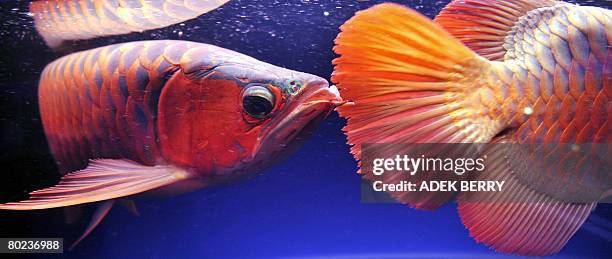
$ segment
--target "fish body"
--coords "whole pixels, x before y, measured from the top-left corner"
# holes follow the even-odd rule
[[[519,18],[504,39],[503,48],[494,53],[489,53],[489,58],[495,59],[497,54],[505,54],[498,63],[483,69],[482,86],[487,87],[486,91],[474,93],[482,99],[494,120],[503,122],[494,131],[511,127],[519,129],[513,136],[517,142],[546,143],[607,143],[611,129],[607,123],[611,95],[610,88],[611,65],[612,53],[608,50],[612,39],[612,11],[601,8],[577,6],[572,4],[558,2],[549,6],[536,9]],[[444,18],[451,15],[447,12],[438,17],[438,22],[445,26]],[[453,32],[459,33],[459,28],[449,24]],[[482,52],[487,52],[481,49],[476,49]]]
[[[493,62],[490,67],[481,69],[482,77],[485,81],[481,84],[488,89],[475,95],[481,100],[487,100],[487,109],[493,120],[503,122],[497,132],[510,129],[512,133],[504,134],[504,142],[513,143],[530,149],[531,157],[516,174],[519,179],[533,188],[559,200],[577,202],[589,202],[598,201],[603,193],[609,189],[612,178],[609,173],[598,173],[597,171],[609,172],[611,159],[609,155],[612,129],[612,115],[610,79],[612,75],[610,44],[612,40],[612,12],[606,9],[555,2],[539,1],[540,7],[528,12],[517,20],[507,33],[501,50],[471,46],[475,51]],[[471,36],[461,32],[460,25],[452,21],[457,9],[451,5],[436,18],[437,22],[458,38],[463,38],[467,46],[476,42],[465,38]],[[586,169],[584,164],[597,162],[588,153],[597,153],[597,159],[602,159],[609,164],[597,169]],[[592,180],[575,176],[570,186],[564,179],[588,171]],[[574,145],[583,149],[575,158],[573,152],[566,153]],[[537,146],[551,150],[545,151],[533,151]],[[462,15],[478,15],[475,9],[472,13]],[[541,172],[534,172],[530,168],[538,168]],[[495,101],[488,100],[489,96],[494,96]]]
[[[161,28],[189,20],[220,7],[230,0],[189,0],[185,1],[157,0],[153,1],[125,0],[100,1],[96,0],[40,0],[31,2],[30,8],[36,28],[50,47],[57,47],[67,40],[80,40],[98,37],[123,34]]]
[[[459,180],[485,180],[506,181],[505,190],[498,192],[442,192],[422,193],[390,192],[391,196],[408,206],[425,209],[434,209],[457,197],[461,219],[475,239],[503,252],[527,255],[549,255],[558,252],[586,219],[598,201],[605,199],[612,189],[610,146],[612,142],[612,68],[610,46],[612,39],[612,12],[608,9],[579,6],[557,1],[507,0],[491,1],[469,0],[451,2],[433,22],[412,10],[396,4],[384,4],[359,12],[342,26],[334,50],[339,54],[332,81],[338,85],[343,98],[352,103],[338,108],[339,113],[349,121],[344,129],[356,160],[362,159],[362,144],[373,143],[411,144],[422,143],[492,143],[483,152],[491,162],[485,171],[474,176],[468,175],[457,176]],[[418,183],[434,180],[445,180],[443,176],[423,174],[419,176],[375,176],[370,172],[362,171],[366,178],[392,184],[406,180]],[[379,152],[386,152],[382,145]]]

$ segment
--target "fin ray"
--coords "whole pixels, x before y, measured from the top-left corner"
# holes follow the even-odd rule
[[[507,50],[503,48],[506,38],[519,18],[525,15],[530,11],[538,8],[556,5],[557,1],[549,0],[454,0],[446,6],[434,20],[452,35],[478,54],[491,60],[496,61],[501,61],[503,60]]]
[[[347,126],[343,128],[352,147],[351,152],[357,160],[361,160],[361,145],[369,143],[423,143],[488,142],[504,125],[504,121],[494,120],[495,116],[484,116],[483,111],[490,107],[482,107],[480,102],[470,102],[474,98],[480,98],[488,92],[481,92],[488,83],[475,75],[494,69],[492,62],[480,57],[430,20],[415,11],[399,5],[386,3],[378,5],[358,13],[341,27],[342,32],[337,36],[334,51],[341,56],[333,61],[335,69],[331,80],[337,85],[344,99],[353,102],[337,109],[341,116],[348,119]],[[453,197],[455,193],[441,194],[406,195],[401,193],[390,193],[393,197],[405,204],[419,208],[434,209]],[[395,183],[406,179],[382,176],[384,183]],[[382,178],[372,176],[369,172],[363,172],[369,180]],[[416,182],[428,180],[419,178]]]
[[[578,203],[572,203],[558,200],[535,190],[527,184],[522,182],[504,158],[508,151],[494,143],[486,153],[489,161],[494,161],[487,166],[486,172],[477,175],[473,180],[478,181],[493,181],[504,182],[502,190],[495,192],[461,192],[457,198],[459,215],[463,223],[477,242],[485,244],[500,252],[532,256],[544,256],[557,253],[562,248],[585,221],[589,214],[596,207],[596,202]],[[510,143],[509,140],[503,139],[494,141],[498,143]]]
[[[101,160],[92,160],[87,168],[64,176],[56,186],[31,192],[31,198],[23,201],[0,204],[0,209],[11,210],[25,210],[44,209],[61,207],[106,200],[129,196],[175,183],[189,177],[188,173],[184,170],[173,166],[146,166],[127,160],[99,159]]]

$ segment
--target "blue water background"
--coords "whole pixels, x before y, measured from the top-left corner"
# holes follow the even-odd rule
[[[455,204],[449,204],[436,211],[419,211],[396,204],[365,204],[360,202],[360,177],[355,173],[357,168],[341,131],[344,121],[333,113],[299,151],[280,164],[264,172],[256,178],[229,186],[207,189],[176,197],[138,201],[141,217],[135,217],[123,208],[116,207],[93,233],[73,252],[63,257],[84,258],[248,258],[359,257],[464,257],[468,258],[501,256],[473,240],[460,222]],[[234,50],[273,64],[329,78],[333,68],[330,63],[335,56],[331,50],[339,26],[355,12],[384,1],[323,0],[297,1],[242,1],[234,0],[225,6],[199,18],[167,28],[139,34],[89,41],[91,47],[126,41],[156,39],[178,39],[209,43]],[[612,207],[601,205],[556,258],[612,258]],[[395,1],[412,7],[432,17],[449,1]],[[34,34],[17,35],[18,31],[8,33],[44,49],[43,43],[31,43],[40,39]],[[44,222],[33,222],[31,228],[33,233],[60,218]],[[33,64],[48,63],[52,58],[38,60],[29,56]],[[590,1],[601,6],[610,6],[610,1]],[[10,71],[18,76],[20,71]]]

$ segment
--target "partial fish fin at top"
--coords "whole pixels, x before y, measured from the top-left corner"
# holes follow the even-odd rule
[[[172,166],[145,166],[132,161],[126,160],[101,159],[91,161],[87,168],[64,176],[56,186],[32,192],[29,200],[0,204],[0,209],[7,210],[30,210],[56,208],[107,200],[133,195],[176,183],[189,177],[188,171]]]
[[[491,86],[489,75],[497,65],[479,56],[426,17],[413,10],[400,5],[386,3],[359,12],[342,26],[334,50],[340,57],[334,60],[335,70],[331,80],[337,84],[343,98],[353,103],[337,108],[340,115],[348,120],[344,130],[352,147],[351,152],[357,160],[361,160],[361,145],[373,143],[484,143],[489,141],[507,125],[506,119],[500,118],[505,112]],[[405,193],[396,195],[396,200],[417,208],[434,209],[440,206],[455,194],[448,192],[431,192],[423,197]],[[385,181],[396,182],[407,179],[397,176]],[[433,180],[420,178],[420,181]],[[415,176],[409,180],[415,182]],[[424,177],[431,174],[420,174]]]
[[[481,56],[493,61],[502,61],[507,51],[504,46],[506,38],[519,18],[525,15],[530,11],[544,7],[554,6],[559,1],[545,0],[454,0],[446,6],[434,20],[452,35]]]
[[[528,256],[546,256],[558,253],[585,221],[589,215],[595,208],[597,202],[576,203],[559,200],[544,193],[525,182],[519,177],[516,168],[509,166],[507,155],[508,151],[502,140],[493,145],[486,151],[488,164],[485,171],[477,174],[474,181],[492,181],[503,182],[503,188],[497,191],[462,192],[457,196],[459,214],[463,223],[477,242],[485,244],[500,252],[511,253]]]
[[[107,1],[85,0],[39,0],[31,3],[30,11],[33,15],[36,28],[43,37],[48,46],[54,48],[60,46],[63,41],[88,39],[105,36],[118,35],[161,28],[189,20],[220,7],[230,0],[196,0],[174,1],[170,0],[148,1]]]

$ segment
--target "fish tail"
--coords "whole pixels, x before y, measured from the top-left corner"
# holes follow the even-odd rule
[[[499,73],[502,63],[490,61],[478,55],[428,18],[409,8],[396,4],[381,4],[359,12],[342,26],[334,50],[340,57],[334,60],[335,68],[332,81],[337,84],[342,96],[353,104],[338,107],[341,116],[349,120],[345,130],[349,143],[353,145],[352,153],[360,160],[360,145],[366,143],[487,143],[507,125],[510,114],[503,111],[503,98],[499,93],[502,82]]]
[[[341,27],[342,31],[337,38],[334,51],[341,56],[334,60],[335,68],[332,81],[337,84],[343,98],[351,103],[336,108],[341,116],[347,119],[347,125],[343,128],[352,147],[351,152],[359,162],[362,158],[362,145],[376,143],[487,143],[507,126],[511,109],[506,113],[497,83],[501,82],[497,72],[504,67],[500,62],[489,61],[472,51],[435,23],[413,10],[396,4],[382,4],[358,13]],[[425,192],[409,195],[399,192],[390,195],[402,203],[419,209],[436,209],[454,197],[454,192]],[[381,175],[383,182],[393,184],[404,180],[419,184],[433,180],[439,180],[437,174],[395,177],[391,175]],[[378,180],[368,172],[361,172],[367,179]]]

